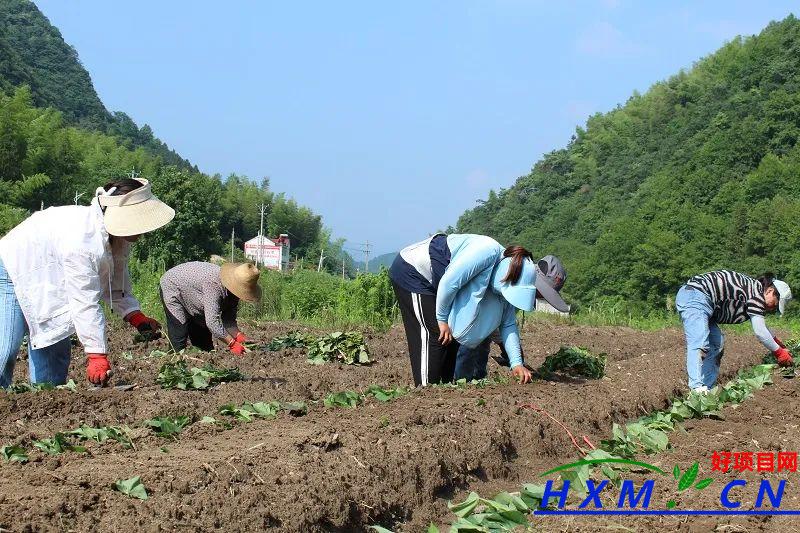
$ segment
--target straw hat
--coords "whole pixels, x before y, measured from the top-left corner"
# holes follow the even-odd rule
[[[247,263],[226,263],[221,266],[221,280],[224,287],[243,301],[256,302],[260,300],[261,296],[261,288],[258,284],[260,272],[253,264]]]
[[[155,230],[169,223],[175,217],[175,211],[153,195],[149,180],[136,178],[143,186],[126,194],[114,196],[110,195],[114,190],[106,191],[99,187],[97,193],[97,199],[100,206],[105,207],[104,222],[106,229],[110,235],[121,237],[139,235]]]

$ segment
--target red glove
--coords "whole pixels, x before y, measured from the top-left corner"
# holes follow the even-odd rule
[[[148,317],[138,310],[129,314],[126,318],[127,321],[141,333],[151,331],[155,331],[161,329],[161,324],[154,319]]]
[[[238,332],[235,338],[235,342],[242,344],[245,344],[248,340],[246,336],[240,331],[241,332]]]
[[[111,368],[106,354],[87,354],[87,358],[88,362],[87,367],[87,378],[92,384],[101,385],[105,384],[109,377],[111,372]]]
[[[777,361],[780,366],[789,366],[793,364],[792,356],[788,349],[782,347],[772,353],[776,358]]]
[[[777,337],[773,337],[773,340],[778,344],[780,348],[785,348],[785,344]]]
[[[229,343],[228,347],[232,353],[238,356],[243,356],[246,350],[245,346],[241,343],[235,339],[230,343]]]

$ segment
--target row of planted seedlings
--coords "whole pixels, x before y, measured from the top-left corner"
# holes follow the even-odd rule
[[[604,477],[614,487],[622,481],[624,473],[636,470],[635,459],[669,450],[669,433],[682,428],[682,423],[688,420],[705,418],[723,419],[722,408],[741,403],[766,386],[773,383],[772,377],[775,372],[784,377],[794,377],[800,368],[798,363],[788,368],[778,368],[772,356],[766,356],[763,363],[739,371],[734,379],[705,393],[690,392],[687,397],[674,399],[668,409],[653,412],[624,425],[613,423],[611,438],[602,441],[598,449],[581,449],[582,456],[573,463],[557,469],[561,483],[569,483],[570,494],[583,498],[589,493],[589,484]],[[491,533],[532,527],[531,518],[542,506],[545,484],[524,484],[518,492],[502,492],[489,500],[472,491],[463,502],[448,502],[448,508],[455,516],[449,532]],[[556,354],[555,358],[563,359],[563,363],[554,360],[549,363],[551,371],[560,368],[585,377],[599,378],[604,374],[596,370],[606,361],[604,355],[594,358],[585,350],[567,348]],[[714,483],[712,478],[698,479],[700,463],[696,462],[682,472],[677,465],[671,472],[676,482],[678,494],[690,490],[702,490]],[[792,351],[800,350],[800,341],[790,341],[787,345]],[[428,533],[439,533],[438,525],[430,524]],[[669,510],[676,506],[675,500],[669,500],[666,505]],[[375,530],[384,533],[390,531],[379,526],[372,526]]]
[[[143,421],[133,429],[127,425],[94,427],[84,425],[72,430],[55,433],[52,437],[31,441],[31,448],[49,455],[57,455],[68,452],[89,453],[86,443],[91,441],[101,444],[111,441],[119,443],[125,449],[136,449],[135,441],[149,432],[166,439],[176,440],[183,429],[196,422],[216,425],[229,430],[235,421],[250,422],[256,419],[275,419],[281,411],[293,416],[303,416],[309,411],[306,402],[256,401],[240,405],[228,404],[219,407],[217,414],[228,418],[223,420],[210,415],[193,417],[186,415],[157,417]],[[201,367],[190,367],[181,353],[178,358],[161,364],[156,381],[164,389],[205,391],[219,384],[244,380],[245,376],[236,368],[218,368],[208,364]],[[309,350],[308,362],[315,364],[336,361],[348,364],[366,364],[370,363],[368,350],[360,333],[334,333],[316,338],[306,337],[303,346]],[[324,407],[356,407],[370,397],[382,402],[387,402],[406,394],[409,390],[402,387],[388,388],[372,385],[359,394],[353,391],[333,392],[322,399],[310,402],[314,404],[322,403]],[[71,380],[65,385],[16,383],[5,390],[10,393],[33,393],[55,390],[77,391],[77,385]],[[114,482],[113,489],[136,498],[147,499],[149,495],[139,476]],[[0,456],[8,462],[28,463],[30,450],[19,444],[8,444],[0,448]],[[272,350],[297,346],[297,335],[292,334],[293,340],[279,338],[275,339]],[[170,355],[156,350],[149,356],[162,358]]]
[[[136,449],[135,440],[151,432],[159,437],[176,440],[183,429],[194,423],[214,424],[226,429],[233,427],[229,420],[248,422],[258,418],[266,419],[275,418],[282,411],[294,416],[303,416],[309,411],[306,402],[259,401],[241,405],[227,404],[220,407],[217,413],[229,419],[220,419],[209,415],[192,417],[187,415],[161,416],[142,421],[134,430],[127,425],[94,427],[83,425],[70,431],[58,432],[51,437],[32,441],[32,447],[52,456],[67,452],[88,453],[89,449],[84,444],[91,441],[102,444],[113,440],[126,449]],[[323,364],[330,361],[356,365],[371,363],[362,334],[337,332],[319,337],[295,333],[274,339],[265,347],[271,351],[301,347],[306,349],[308,363]],[[246,378],[237,368],[217,368],[209,364],[199,367],[190,367],[180,353],[178,359],[161,364],[156,382],[164,389],[203,391],[223,383],[240,381]],[[410,392],[408,388],[372,385],[362,391],[349,390],[330,393],[322,399],[309,402],[313,404],[321,403],[325,408],[344,407],[355,408],[371,398],[381,402],[389,402]],[[587,352],[577,348],[564,348],[559,353],[549,357],[537,372],[542,377],[550,376],[553,371],[576,370],[591,375],[602,374],[602,363],[584,356]],[[16,383],[6,390],[11,393],[39,392],[53,390],[77,391],[77,385],[71,380],[65,385],[61,385]],[[28,450],[20,444],[8,444],[0,448],[0,455],[8,462],[28,463],[29,459]],[[147,493],[138,476],[115,483],[115,489],[131,496],[146,499]],[[469,387],[481,388],[494,384],[508,382],[505,378],[470,380],[461,379],[453,383],[434,385],[434,387],[462,389]],[[149,356],[163,358],[170,355],[155,349]]]

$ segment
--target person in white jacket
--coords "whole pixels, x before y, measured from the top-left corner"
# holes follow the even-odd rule
[[[16,357],[26,332],[29,336],[28,351],[30,382],[60,384],[66,383],[70,357],[70,336],[75,332],[87,355],[87,378],[94,384],[105,384],[111,372],[107,356],[106,322],[101,306],[103,300],[119,315],[141,332],[160,330],[158,322],[142,314],[138,300],[132,295],[128,264],[130,246],[140,235],[155,230],[171,221],[176,212],[153,195],[148,181],[143,179],[123,179],[98,188],[91,205],[53,207],[35,213],[0,239],[0,386],[7,387],[11,384]]]

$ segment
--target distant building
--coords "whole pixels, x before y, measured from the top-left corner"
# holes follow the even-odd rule
[[[537,298],[534,312],[539,312],[564,316],[569,316],[569,312],[561,312],[556,309],[550,304],[542,298]]]
[[[286,271],[289,262],[290,254],[290,242],[287,234],[282,234],[275,239],[257,236],[249,240],[244,243],[244,252],[246,257],[261,266],[275,270]]]

